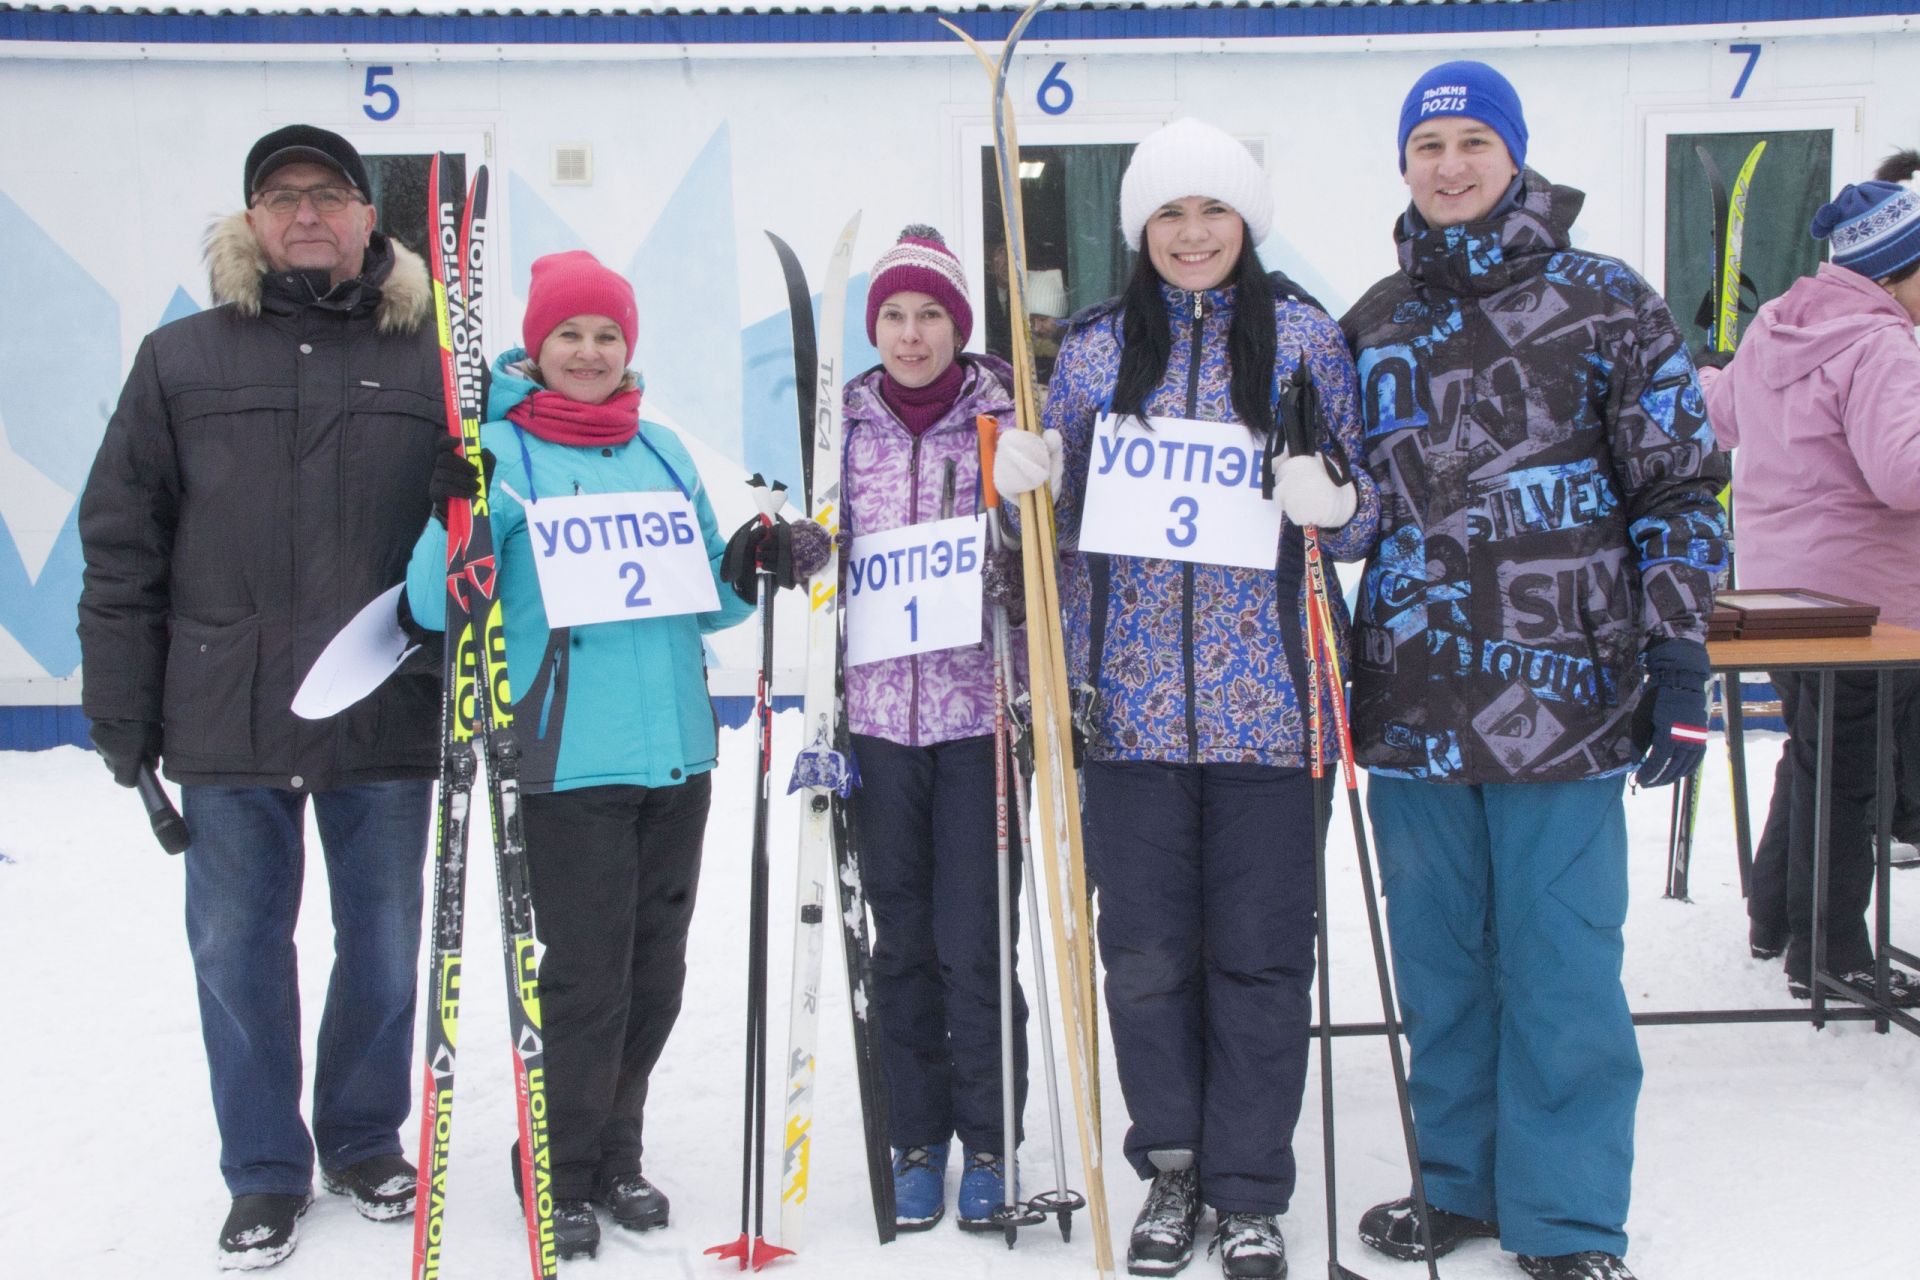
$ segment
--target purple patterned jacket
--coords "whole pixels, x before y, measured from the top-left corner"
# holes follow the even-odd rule
[[[850,537],[940,519],[951,467],[954,516],[979,510],[980,476],[976,415],[1012,420],[1011,369],[996,357],[964,352],[960,357],[967,375],[955,404],[941,420],[916,438],[883,401],[879,388],[884,373],[878,366],[849,380],[843,392],[845,431],[842,470],[842,546]],[[991,617],[983,618],[982,641],[977,645],[847,667],[846,706],[851,731],[906,745],[925,746],[992,733],[994,684]],[[1024,666],[1024,636],[1015,633],[1016,680]]]

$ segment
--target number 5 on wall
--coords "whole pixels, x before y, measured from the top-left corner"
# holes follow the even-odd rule
[[[392,77],[395,68],[389,64],[366,67],[363,95],[371,101],[363,104],[362,110],[373,121],[382,122],[392,119],[397,113],[400,103],[399,93],[392,85],[379,82],[381,77]],[[376,106],[374,102],[380,102],[384,105]]]

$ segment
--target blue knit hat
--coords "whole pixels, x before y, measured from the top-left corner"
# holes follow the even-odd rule
[[[1809,233],[1816,239],[1829,240],[1832,262],[1877,281],[1920,260],[1920,194],[1900,183],[1871,181],[1844,187],[1832,202],[1822,206],[1813,218]]]
[[[1460,60],[1437,65],[1418,78],[1403,102],[1398,129],[1399,162],[1402,173],[1406,168],[1406,147],[1409,136],[1424,119],[1448,116],[1468,117],[1487,125],[1503,140],[1517,169],[1525,166],[1528,132],[1518,94],[1510,82],[1494,68],[1480,61]]]

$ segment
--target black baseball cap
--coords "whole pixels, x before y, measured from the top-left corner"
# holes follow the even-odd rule
[[[333,169],[355,187],[366,200],[373,201],[364,162],[352,144],[338,134],[311,125],[295,124],[274,131],[260,138],[252,147],[245,162],[245,199],[250,202],[264,180],[280,168],[290,163],[311,162]]]

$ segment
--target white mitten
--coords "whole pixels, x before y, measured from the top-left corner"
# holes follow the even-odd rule
[[[1061,489],[1063,474],[1063,442],[1059,431],[1050,429],[1038,436],[1028,431],[1015,429],[1002,432],[997,441],[993,463],[993,483],[998,493],[1013,498],[1036,489],[1044,482],[1049,485],[1051,496],[1057,499]]]
[[[1310,525],[1323,529],[1339,528],[1351,519],[1357,507],[1357,489],[1353,483],[1338,484],[1330,475],[1324,459],[1317,454],[1296,458],[1282,455],[1274,461],[1275,495],[1286,519],[1297,525]]]

